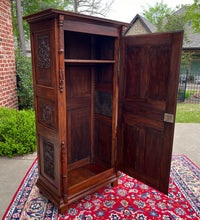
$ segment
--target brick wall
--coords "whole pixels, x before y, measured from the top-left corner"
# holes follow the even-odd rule
[[[145,34],[149,33],[145,27],[144,26],[138,18],[135,23],[134,22],[134,26],[133,24],[132,26],[126,34],[127,35],[132,35]]]
[[[16,81],[15,60],[14,48],[13,33],[12,21],[11,12],[11,5],[10,0],[0,0],[0,106],[2,106],[10,108],[18,108],[18,101],[16,87]]]

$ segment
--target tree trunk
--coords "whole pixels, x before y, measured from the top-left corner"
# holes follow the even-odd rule
[[[26,56],[26,48],[24,34],[23,26],[22,17],[21,1],[22,0],[16,0],[16,6],[17,18],[19,31],[19,35],[20,47],[22,51],[24,56]]]
[[[42,10],[41,7],[42,0],[39,0],[39,2],[40,12]]]
[[[74,12],[76,12],[77,14],[78,10],[78,0],[74,0]]]

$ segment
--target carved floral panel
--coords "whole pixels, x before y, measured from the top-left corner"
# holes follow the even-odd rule
[[[54,180],[55,178],[55,167],[54,150],[54,145],[51,143],[45,140],[43,140],[43,151],[44,167],[44,173],[49,177]]]
[[[36,63],[36,75],[37,83],[40,84],[48,86],[51,86],[52,84],[52,70],[51,55],[52,45],[50,45],[50,33],[46,33],[42,34],[36,35],[36,45],[37,45],[35,49]]]
[[[52,129],[56,129],[57,127],[56,118],[57,112],[56,108],[55,103],[54,101],[48,100],[42,98],[38,98],[38,121],[45,126],[50,128]]]
[[[47,35],[38,35],[37,39],[38,47],[38,67],[41,68],[50,68],[50,48],[49,35],[45,34]]]

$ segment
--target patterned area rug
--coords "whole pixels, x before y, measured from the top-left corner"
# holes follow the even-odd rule
[[[188,158],[182,155],[183,156],[173,156],[172,160],[170,184],[168,197],[165,195],[130,177],[123,174],[119,181],[118,186],[113,188],[110,186],[104,187],[92,194],[87,196],[71,205],[68,211],[65,215],[59,215],[57,208],[45,197],[39,194],[38,188],[34,185],[38,177],[37,161],[35,161],[22,182],[5,214],[3,219],[10,220],[10,219],[31,220],[69,219],[79,220],[106,219],[115,220],[136,219],[140,220],[155,219],[162,219],[166,220],[177,219],[200,219],[200,169],[193,164]]]

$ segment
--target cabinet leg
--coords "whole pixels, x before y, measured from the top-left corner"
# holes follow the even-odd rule
[[[39,194],[44,195],[42,191],[39,189]]]
[[[59,213],[61,214],[65,214],[68,210],[68,205],[63,205],[65,206],[59,207]]]
[[[112,185],[110,186],[114,187],[118,185],[118,179],[116,180],[110,184]]]

